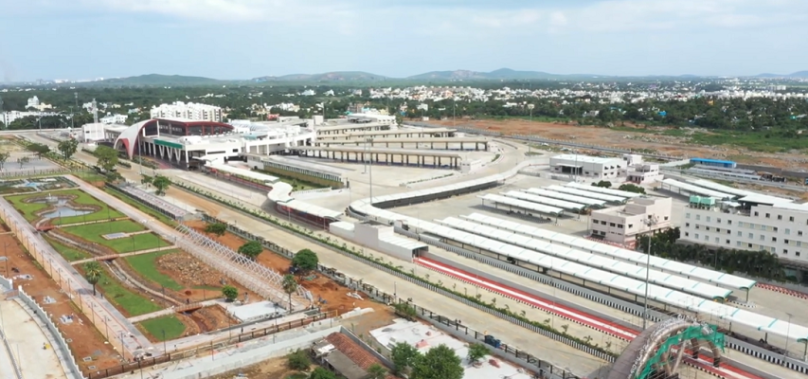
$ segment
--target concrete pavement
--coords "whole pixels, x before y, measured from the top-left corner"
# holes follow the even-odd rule
[[[9,345],[22,372],[24,378],[43,378],[58,379],[67,378],[51,341],[46,337],[44,324],[41,328],[37,322],[23,307],[18,301],[3,301],[3,312],[4,332],[7,337]]]
[[[113,259],[123,258],[132,256],[141,255],[157,252],[169,250],[180,249],[176,246],[173,245],[156,248],[143,250],[128,253],[112,255],[96,257],[69,262],[73,265],[79,265],[87,262],[94,261]],[[152,231],[144,231],[141,233],[149,233]]]

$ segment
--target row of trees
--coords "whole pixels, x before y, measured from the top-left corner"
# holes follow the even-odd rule
[[[679,228],[673,228],[661,233],[656,233],[651,240],[652,245],[651,254],[683,262],[694,262],[730,273],[736,272],[771,280],[783,281],[788,279],[785,274],[784,267],[776,255],[764,250],[758,251],[741,250],[720,248],[711,250],[701,244],[677,244],[680,234]],[[648,251],[649,236],[644,236],[639,239],[639,248],[644,252]]]
[[[118,103],[122,108],[111,108],[106,111],[127,113],[129,109],[138,108],[145,110],[159,104],[178,100],[199,102],[228,108],[230,119],[257,117],[253,105],[276,104],[292,102],[300,106],[301,110],[294,112],[271,109],[273,113],[306,117],[325,112],[326,118],[334,118],[344,114],[351,102],[367,103],[372,107],[397,113],[402,105],[408,106],[404,116],[411,118],[429,117],[435,119],[446,117],[533,117],[571,123],[617,125],[626,122],[638,124],[677,126],[696,126],[713,129],[762,130],[769,128],[795,130],[808,127],[808,117],[799,117],[808,113],[808,103],[800,99],[749,98],[723,99],[707,96],[686,101],[668,101],[649,99],[633,103],[599,104],[599,98],[588,95],[564,98],[517,98],[507,101],[518,105],[505,107],[506,101],[494,100],[483,101],[455,100],[424,101],[370,98],[369,91],[365,90],[359,95],[349,94],[344,87],[324,85],[313,87],[319,95],[332,88],[339,96],[288,96],[298,94],[304,87],[293,85],[267,87],[242,86],[147,88],[133,87],[113,88],[81,88],[80,101],[88,101],[94,97],[107,103]],[[42,127],[65,127],[71,124],[69,116],[75,112],[73,123],[77,126],[92,121],[92,115],[84,110],[76,110],[73,90],[60,89],[56,91],[24,92],[4,93],[5,109],[24,109],[28,97],[35,93],[44,102],[52,103],[61,115],[56,117],[44,117],[40,120],[33,117],[16,120],[9,125],[9,129],[36,129],[42,121]],[[530,83],[531,88],[557,88],[559,83]],[[148,116],[148,111],[130,115],[129,124]],[[479,87],[504,86],[508,83],[479,83]],[[428,110],[416,109],[420,103],[428,104]],[[517,83],[515,88],[525,88],[527,83]],[[643,86],[632,86],[638,91]]]

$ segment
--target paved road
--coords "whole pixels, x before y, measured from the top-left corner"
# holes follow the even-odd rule
[[[594,373],[607,363],[580,351],[519,327],[483,312],[444,297],[407,282],[394,280],[390,275],[363,264],[358,264],[353,260],[335,252],[321,248],[316,248],[321,261],[325,265],[332,267],[354,278],[363,278],[364,282],[375,286],[385,292],[394,293],[403,298],[413,298],[417,304],[451,318],[461,319],[471,328],[480,331],[485,331],[498,336],[513,346],[533,352],[537,355],[561,367],[579,368],[574,372],[584,375]],[[201,209],[220,209],[218,216],[225,221],[234,222],[241,228],[280,244],[286,248],[295,251],[305,248],[312,248],[312,243],[275,226],[223,207],[205,199],[199,198],[177,189],[170,189],[167,196],[177,196],[180,201],[192,204]],[[519,303],[498,296],[497,304],[509,304],[513,310],[524,309],[528,312],[538,312]],[[415,269],[417,274],[422,276],[429,273],[437,279],[440,275],[409,263],[396,260],[395,264]],[[440,279],[447,286],[457,283],[459,289],[466,284],[444,276]],[[570,332],[582,330],[573,324],[570,328]],[[381,256],[383,254],[365,249],[366,252]],[[491,298],[496,296],[486,291],[485,298]],[[355,246],[360,249],[358,245],[345,241],[348,246]],[[543,346],[538,352],[536,346]],[[594,331],[585,335],[595,335]]]

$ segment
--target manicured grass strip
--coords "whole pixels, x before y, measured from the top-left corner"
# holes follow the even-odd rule
[[[145,205],[139,201],[133,199],[127,195],[116,189],[112,187],[105,186],[103,190],[121,200],[129,205],[134,207],[145,213],[150,215],[154,217],[163,223],[170,226],[176,226],[176,222],[171,218]]]
[[[55,250],[61,254],[66,260],[70,262],[84,259],[92,257],[90,254],[65,245],[51,238],[47,238],[48,242],[53,246]]]
[[[63,217],[56,220],[55,224],[68,224],[89,221],[104,220],[102,219],[122,217],[124,215],[116,210],[109,207],[88,194],[78,189],[65,190],[51,191],[30,194],[18,195],[6,197],[7,200],[29,221],[36,219],[35,213],[48,207],[51,205],[43,202],[29,203],[24,202],[25,199],[45,196],[49,193],[54,196],[65,195],[76,195],[75,203],[98,206],[100,210],[86,215],[80,216]]]
[[[162,273],[157,269],[156,260],[160,257],[169,254],[178,252],[178,250],[171,250],[127,257],[125,258],[129,265],[143,277],[156,283],[166,288],[178,291],[184,288],[170,277]]]
[[[126,288],[104,268],[104,273],[96,286],[105,296],[110,302],[118,306],[131,316],[136,316],[159,311],[163,308],[150,300]]]
[[[143,321],[140,324],[144,329],[156,339],[160,341],[176,339],[182,336],[186,328],[186,327],[175,315],[169,315]],[[163,334],[165,331],[165,337]]]
[[[169,244],[161,239],[156,234],[150,233],[146,233],[118,239],[108,240],[102,237],[102,235],[120,232],[128,233],[146,230],[142,225],[130,220],[121,220],[112,222],[68,227],[63,229],[64,231],[81,237],[89,241],[97,243],[101,245],[109,247],[119,253],[124,253],[157,248],[158,246],[168,246]]]

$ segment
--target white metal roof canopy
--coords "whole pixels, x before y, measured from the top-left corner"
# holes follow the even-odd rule
[[[486,225],[490,225],[546,240],[561,243],[632,262],[638,265],[645,265],[647,258],[646,254],[627,249],[604,244],[578,237],[565,235],[520,223],[494,217],[474,213],[467,216],[460,216],[464,219]],[[711,283],[719,284],[731,288],[747,290],[755,285],[756,281],[712,270],[655,256],[651,256],[651,266],[691,278],[699,279]]]
[[[498,229],[451,217],[441,220],[437,220],[438,223],[463,231],[475,233],[487,238],[492,238],[524,248],[536,251],[596,268],[612,272],[618,275],[623,275],[643,280],[646,276],[646,269],[643,267],[601,256],[564,246],[519,235],[512,232]],[[732,291],[697,281],[665,273],[651,269],[648,275],[650,282],[670,288],[713,299],[719,298],[724,300]]]

